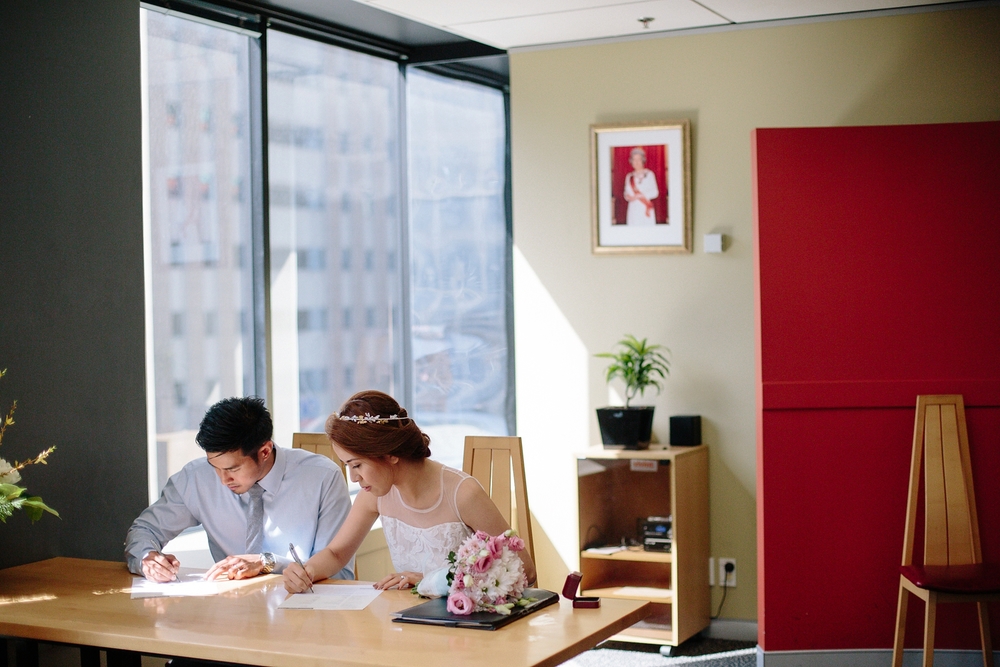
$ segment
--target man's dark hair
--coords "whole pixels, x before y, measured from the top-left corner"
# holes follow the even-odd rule
[[[207,453],[226,453],[239,450],[243,455],[256,459],[259,448],[272,438],[273,426],[271,417],[262,398],[251,396],[226,398],[213,405],[206,413],[200,424],[196,442]]]

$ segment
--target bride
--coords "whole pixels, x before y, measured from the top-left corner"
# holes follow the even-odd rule
[[[345,522],[333,540],[302,566],[289,564],[283,572],[285,589],[292,593],[307,591],[313,582],[327,578],[340,570],[353,556],[377,519],[381,520],[395,571],[374,584],[376,589],[408,588],[420,582],[424,574],[446,566],[448,554],[457,549],[474,531],[481,530],[491,535],[498,535],[510,527],[476,478],[430,459],[429,439],[392,397],[376,390],[358,392],[327,420],[326,430],[335,451],[361,489]],[[526,551],[520,551],[528,583],[535,581],[535,567]]]

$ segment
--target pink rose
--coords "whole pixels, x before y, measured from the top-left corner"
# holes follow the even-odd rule
[[[511,535],[507,540],[507,546],[511,551],[516,552],[523,550],[525,547],[524,541],[519,537],[515,535]]]
[[[469,596],[461,592],[455,592],[448,596],[447,603],[447,611],[454,614],[461,615],[470,615],[473,611],[474,605]]]
[[[491,568],[495,559],[492,555],[487,555],[483,556],[481,555],[472,566],[471,570],[476,573],[485,573]]]
[[[478,529],[475,533],[475,537],[479,540],[485,541],[491,538],[486,532]]]
[[[487,548],[494,559],[500,556],[507,539],[503,535],[490,538],[487,544]]]

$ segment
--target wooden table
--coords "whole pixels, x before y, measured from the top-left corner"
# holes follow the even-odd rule
[[[274,667],[368,667],[376,665],[414,667],[448,664],[494,667],[498,661],[512,665],[558,665],[645,617],[648,602],[606,599],[599,610],[574,609],[566,599],[493,632],[393,623],[390,614],[419,602],[409,591],[385,591],[363,611],[313,611],[277,609],[286,596],[280,578],[270,577],[220,595],[204,597],[130,599],[131,575],[122,563],[61,558],[0,570],[0,635],[33,640],[137,652],[149,655],[178,656]]]

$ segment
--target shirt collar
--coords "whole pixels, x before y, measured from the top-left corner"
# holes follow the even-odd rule
[[[279,448],[275,444],[272,449],[274,457],[274,462],[270,471],[257,483],[266,491],[273,495],[277,495],[279,491],[284,474],[287,462],[283,455],[279,455]]]

